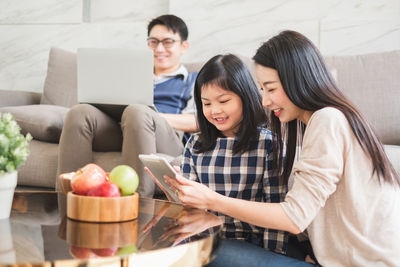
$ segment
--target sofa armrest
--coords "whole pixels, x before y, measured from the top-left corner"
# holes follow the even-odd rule
[[[6,90],[0,90],[0,107],[11,106],[31,105],[36,104],[40,104],[41,97],[42,93],[24,91]]]

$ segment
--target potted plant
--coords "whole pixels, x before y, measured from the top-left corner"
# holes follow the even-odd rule
[[[11,209],[14,192],[17,182],[17,168],[24,163],[29,154],[29,150],[28,143],[32,138],[29,133],[25,136],[21,133],[21,129],[14,119],[12,115],[8,113],[2,114],[0,112],[0,204],[0,219],[9,218]]]

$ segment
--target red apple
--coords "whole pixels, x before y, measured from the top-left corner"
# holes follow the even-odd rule
[[[93,252],[98,255],[102,257],[106,257],[115,255],[117,253],[118,249],[118,247],[114,248],[106,248],[96,249],[92,249]]]
[[[107,176],[104,170],[99,166],[95,164],[91,163],[86,165],[82,168],[78,170],[72,178],[71,185],[73,192],[80,195],[87,195],[88,191],[97,186],[107,181]]]
[[[99,255],[95,254],[91,249],[87,248],[78,247],[73,245],[71,245],[69,251],[72,256],[76,258],[82,259],[93,258],[99,257]]]
[[[120,195],[119,187],[114,183],[106,181],[106,182],[103,183],[95,187],[88,191],[87,196],[92,196],[111,197],[119,197]]]

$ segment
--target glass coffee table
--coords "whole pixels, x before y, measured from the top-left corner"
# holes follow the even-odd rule
[[[139,215],[137,219],[129,221],[116,223],[93,223],[77,221],[69,219],[65,216],[65,196],[61,193],[51,192],[15,191],[11,215],[9,219],[0,220],[0,265],[43,266],[189,266],[201,266],[207,263],[214,255],[219,243],[222,223],[218,217],[208,212],[196,209],[188,209],[178,204],[156,199],[141,198],[139,204]]]

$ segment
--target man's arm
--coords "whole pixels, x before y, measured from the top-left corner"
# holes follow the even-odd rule
[[[195,114],[192,113],[188,114],[177,114],[159,113],[162,117],[166,119],[170,126],[176,130],[178,130],[186,132],[195,132],[199,131],[199,130],[196,119]]]

